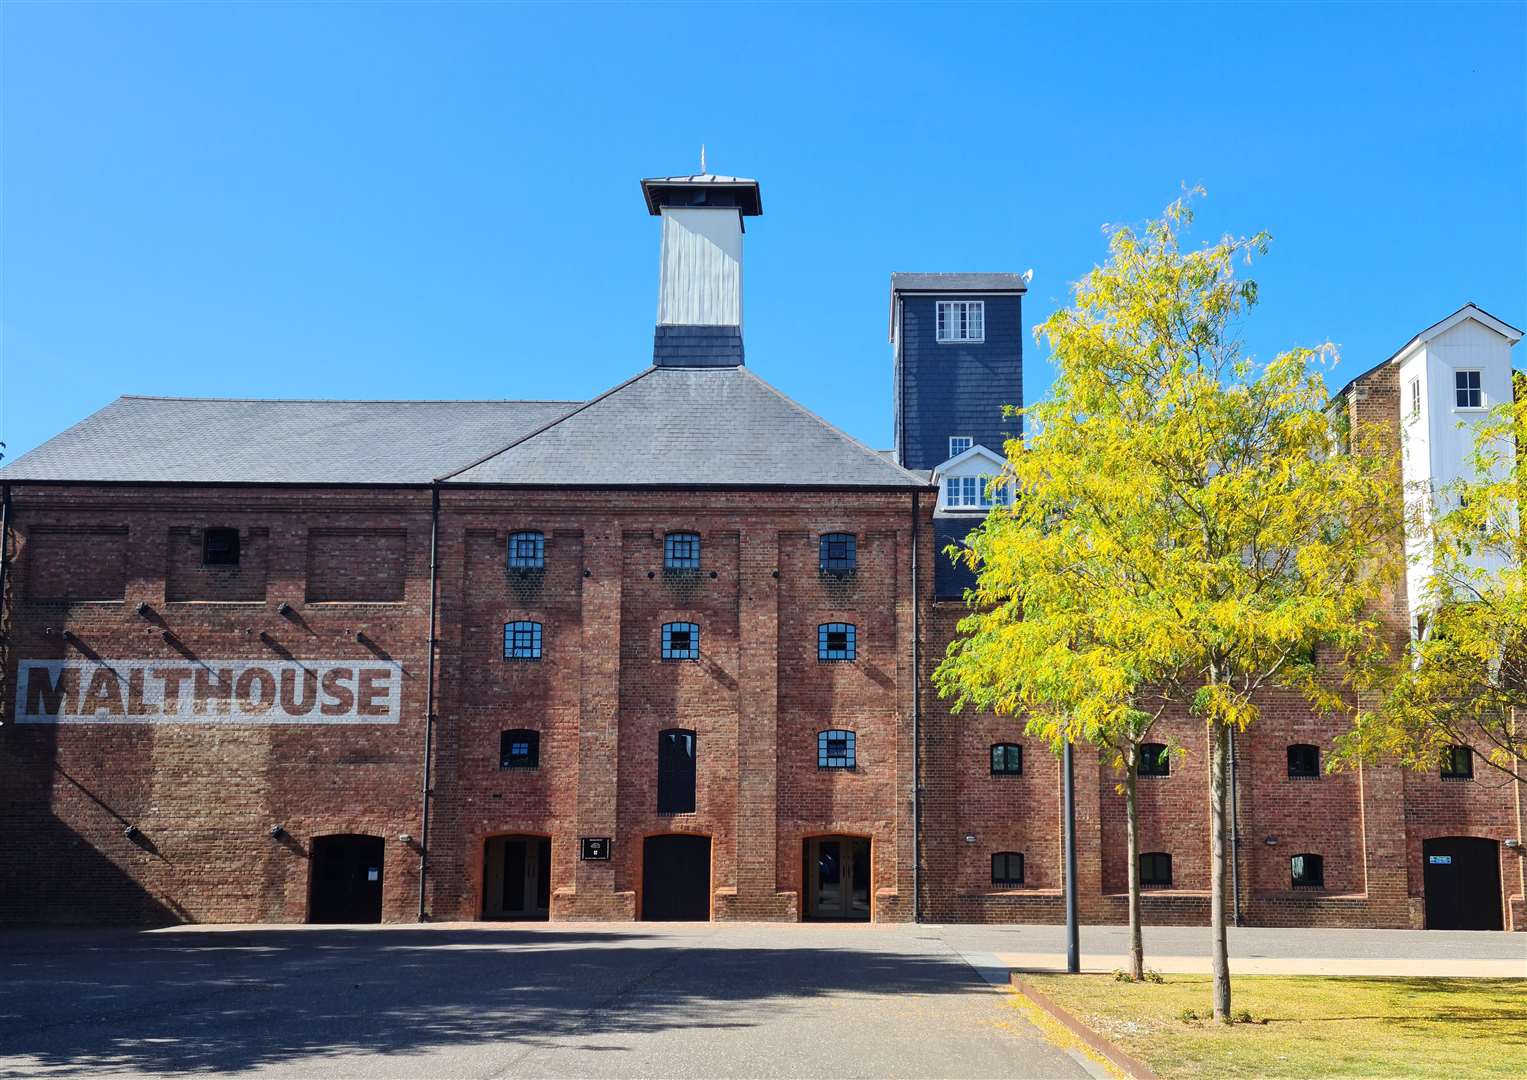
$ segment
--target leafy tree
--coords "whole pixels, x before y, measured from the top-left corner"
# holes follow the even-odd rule
[[[1057,376],[1050,399],[1023,410],[1031,435],[1005,448],[1019,497],[988,517],[960,554],[978,574],[971,607],[936,676],[941,692],[1001,712],[1025,715],[1032,736],[1112,748],[1130,789],[1144,731],[1170,709],[1184,710],[1203,721],[1210,749],[1211,867],[1215,1018],[1230,1018],[1230,985],[1226,947],[1228,746],[1231,732],[1253,723],[1264,687],[1290,687],[1321,712],[1349,707],[1341,682],[1316,674],[1315,646],[1364,673],[1384,659],[1385,638],[1370,611],[1381,587],[1382,554],[1398,523],[1397,468],[1372,450],[1377,431],[1338,431],[1319,370],[1332,348],[1294,348],[1259,366],[1242,354],[1235,323],[1258,299],[1254,282],[1236,279],[1234,262],[1266,251],[1265,233],[1183,251],[1179,234],[1193,219],[1187,197],[1144,227],[1111,230],[1108,260],[1075,286],[1074,303],[1035,329],[1050,345]],[[1137,852],[1131,851],[1131,908],[1137,922]]]
[[[1349,765],[1361,760],[1390,759],[1412,768],[1432,770],[1449,747],[1459,745],[1481,748],[1486,761],[1511,779],[1527,784],[1527,540],[1519,508],[1527,491],[1527,376],[1514,372],[1515,400],[1498,405],[1476,429],[1466,477],[1431,494],[1422,490],[1410,493],[1407,525],[1411,536],[1423,538],[1413,549],[1414,555],[1430,554],[1431,572],[1419,606],[1424,615],[1421,631],[1410,645],[1409,663],[1399,666],[1380,708],[1362,716],[1339,748],[1338,762]]]

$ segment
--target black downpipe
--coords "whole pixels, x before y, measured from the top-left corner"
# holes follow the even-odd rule
[[[3,642],[6,634],[6,605],[7,597],[6,588],[8,576],[10,551],[10,538],[12,507],[10,484],[6,484],[0,490],[0,642]],[[4,671],[0,669],[0,678],[4,677]]]
[[[911,552],[913,698],[912,706],[913,748],[913,775],[912,802],[913,918],[915,923],[921,921],[920,823],[920,702],[922,689],[920,661],[920,607],[922,599],[919,580],[919,537],[920,493],[915,490],[912,494]]]
[[[421,793],[422,803],[419,854],[419,885],[417,918],[419,922],[427,921],[426,906],[426,881],[428,866],[431,789],[432,739],[435,716],[434,700],[435,694],[436,606],[438,571],[439,510],[440,504],[438,482],[431,487],[431,530],[429,575],[430,587],[426,668],[426,700]]]

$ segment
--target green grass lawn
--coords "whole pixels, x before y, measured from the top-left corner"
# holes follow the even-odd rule
[[[1454,1080],[1476,1077],[1527,1077],[1527,980],[1494,979],[1240,976],[1233,980],[1233,1011],[1249,1010],[1255,1022],[1226,1026],[1207,1021],[1183,1021],[1183,1010],[1210,1011],[1210,977],[1168,974],[1162,984],[1117,982],[1111,975],[1023,975],[1027,982],[1165,1078],[1266,1077],[1444,1077]]]

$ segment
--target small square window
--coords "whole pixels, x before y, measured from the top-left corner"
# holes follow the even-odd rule
[[[1481,381],[1481,372],[1477,370],[1460,370],[1455,372],[1455,403],[1458,408],[1481,408],[1483,404]]]
[[[992,745],[990,749],[991,759],[990,765],[992,775],[1020,775],[1022,771],[1022,748],[1020,744],[1000,743]]]
[[[1153,886],[1157,887],[1168,886],[1172,884],[1171,854],[1156,852],[1154,853],[1142,853],[1139,857],[1139,878],[1141,886]]]
[[[819,661],[852,661],[856,659],[856,629],[854,624],[831,623],[819,625]]]
[[[1474,774],[1472,759],[1472,750],[1466,746],[1451,746],[1443,754],[1441,773],[1443,779],[1471,779]]]
[[[1291,857],[1291,877],[1293,887],[1323,887],[1323,857],[1317,854],[1303,853]]]
[[[1287,775],[1291,778],[1318,778],[1320,774],[1319,758],[1320,752],[1317,746],[1305,744],[1295,744],[1287,747]]]
[[[1024,854],[1013,852],[1000,852],[992,855],[992,871],[991,878],[993,886],[1014,886],[1024,884]]]
[[[984,301],[938,301],[937,306],[936,340],[941,343],[960,342],[984,342]]]
[[[700,538],[698,534],[690,533],[672,533],[665,536],[664,568],[670,570],[700,570]]]
[[[818,767],[824,769],[856,769],[856,736],[853,731],[843,730],[826,730],[818,733]]]
[[[525,729],[513,729],[501,733],[500,756],[500,768],[537,768],[539,763],[539,732]]]
[[[544,537],[542,533],[534,531],[513,533],[508,540],[508,566],[517,569],[544,569]]]
[[[856,538],[854,534],[840,533],[823,534],[820,543],[820,568],[824,573],[850,573],[856,569]]]
[[[542,627],[540,623],[527,621],[506,624],[504,630],[504,655],[506,659],[527,660],[537,660],[541,659],[542,641]]]
[[[240,561],[240,534],[238,528],[220,527],[214,527],[203,530],[203,564],[210,566],[237,566]]]
[[[666,661],[699,660],[699,632],[697,624],[689,623],[670,623],[664,625],[662,631],[662,659]]]
[[[949,438],[949,458],[954,458],[971,449],[973,445],[973,438],[968,436],[955,436]]]
[[[1164,744],[1152,743],[1144,743],[1140,745],[1137,776],[1165,777],[1170,775],[1170,755],[1168,749]]]

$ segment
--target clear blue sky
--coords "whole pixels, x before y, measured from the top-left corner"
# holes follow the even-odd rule
[[[122,393],[276,397],[587,398],[648,364],[655,307],[658,228],[641,206],[638,177],[693,171],[703,141],[714,171],[759,177],[768,214],[748,225],[745,340],[751,368],[863,440],[889,446],[892,420],[886,301],[891,270],[1036,270],[1024,317],[1029,327],[1067,299],[1069,284],[1104,255],[1101,223],[1140,220],[1173,199],[1183,183],[1203,183],[1202,236],[1269,229],[1275,246],[1257,273],[1264,300],[1246,331],[1255,352],[1334,339],[1345,352],[1338,383],[1385,357],[1412,334],[1470,299],[1517,326],[1527,325],[1527,19],[1524,4],[1213,6],[488,6],[21,4],[3,5],[3,227],[1,436],[16,456]],[[1043,348],[1026,351],[1027,397],[1049,383]]]

